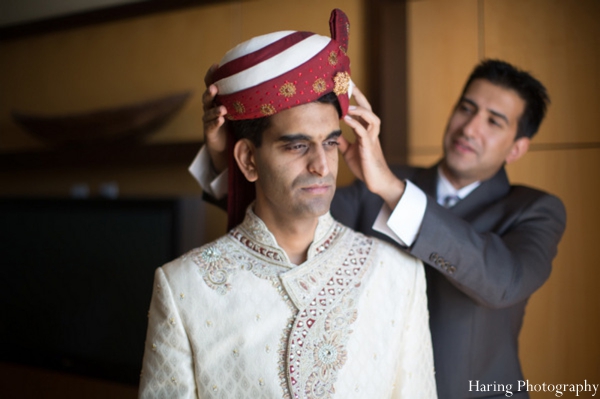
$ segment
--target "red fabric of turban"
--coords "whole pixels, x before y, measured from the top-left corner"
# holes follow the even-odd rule
[[[331,37],[322,36],[311,32],[299,31],[280,31],[256,37],[238,45],[229,51],[220,62],[219,67],[213,74],[213,83],[219,88],[215,102],[227,107],[227,118],[234,120],[252,119],[266,117],[290,108],[315,101],[323,95],[333,92],[337,95],[343,116],[347,113],[352,84],[350,77],[350,61],[347,55],[349,31],[349,22],[347,16],[340,9],[334,9],[329,20]],[[254,200],[255,194],[253,185],[247,181],[237,166],[233,157],[234,140],[231,134],[228,139],[229,157],[228,228],[233,228],[243,220],[247,206]]]

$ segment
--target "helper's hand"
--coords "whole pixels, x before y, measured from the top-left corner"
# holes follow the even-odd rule
[[[358,106],[351,106],[347,116],[343,119],[352,128],[355,135],[355,142],[349,143],[344,137],[340,137],[340,151],[353,174],[364,182],[369,190],[383,198],[386,203],[391,209],[395,208],[405,190],[405,183],[396,177],[387,165],[379,139],[380,125],[380,120],[372,111],[371,106],[366,98],[358,88],[354,87],[352,93]]]
[[[215,106],[214,99],[217,94],[218,90],[216,86],[210,84],[212,75],[219,65],[213,64],[207,72],[204,79],[207,86],[206,90],[202,96],[203,107],[204,113],[203,118],[203,123],[205,143],[213,166],[218,173],[226,169],[227,165],[227,156],[226,152],[227,146],[227,136],[224,124],[227,111],[225,106]]]

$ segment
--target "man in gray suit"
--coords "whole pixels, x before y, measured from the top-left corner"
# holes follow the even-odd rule
[[[330,212],[338,220],[356,230],[393,242],[427,264],[428,295],[438,394],[440,398],[507,397],[509,391],[517,398],[528,398],[518,357],[518,339],[527,300],[549,277],[552,262],[565,227],[566,214],[562,202],[554,196],[529,187],[510,185],[503,165],[522,158],[545,115],[549,99],[543,85],[529,74],[501,61],[487,60],[477,65],[465,85],[447,125],[443,140],[444,157],[431,168],[389,167],[385,162],[378,138],[379,121],[370,111],[370,106],[359,91],[354,91],[359,110],[364,109],[363,118],[345,120],[354,129],[357,137],[353,144],[341,140],[340,149],[352,171],[359,179],[353,185],[337,190]],[[224,147],[224,136],[219,128],[225,122],[223,109],[212,106],[214,88],[209,87],[204,97],[207,148],[189,169],[198,177],[202,170],[206,197],[219,196],[214,171],[223,169],[224,162],[219,150]]]

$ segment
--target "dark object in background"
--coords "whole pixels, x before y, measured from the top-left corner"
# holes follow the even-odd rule
[[[0,199],[0,305],[3,310],[3,320],[0,324],[0,361],[25,364],[137,385],[141,368],[149,306],[155,269],[190,249],[202,244],[203,204],[200,198],[154,200],[26,200]]]
[[[144,136],[152,133],[165,124],[177,113],[191,95],[191,90],[170,95],[148,101],[111,108],[102,109],[68,115],[37,115],[16,111],[12,112],[12,118],[27,131],[39,139],[51,145],[94,145],[137,140]]]

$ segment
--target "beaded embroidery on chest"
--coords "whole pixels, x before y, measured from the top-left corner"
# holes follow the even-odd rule
[[[286,273],[282,278],[284,285],[290,294],[302,305],[289,333],[286,359],[288,384],[294,399],[307,398],[330,398],[335,392],[334,385],[338,374],[347,360],[347,343],[352,332],[351,326],[357,319],[357,301],[361,291],[361,280],[372,262],[370,255],[375,244],[373,240],[359,234],[348,232],[341,237],[341,249],[347,250],[332,258],[327,268],[329,273],[323,273],[318,279],[314,279],[315,275],[298,276],[287,279],[292,273]]]
[[[332,220],[326,220],[316,234],[318,238],[308,251],[311,258],[303,265],[291,268],[284,253],[277,245],[273,237],[255,215],[249,215],[243,224],[212,244],[198,249],[191,254],[206,284],[211,288],[224,295],[232,289],[230,281],[233,275],[243,270],[248,271],[260,278],[269,280],[293,313],[283,331],[279,355],[279,376],[284,398],[330,398],[335,391],[334,384],[347,359],[346,345],[352,332],[351,326],[357,317],[356,302],[360,292],[360,281],[371,264],[370,255],[375,244],[372,239],[348,230]]]

